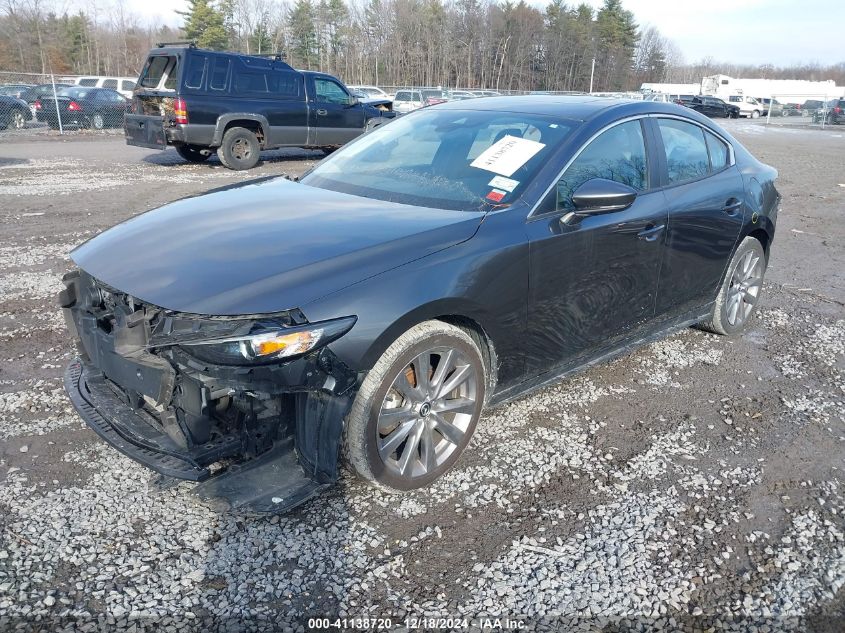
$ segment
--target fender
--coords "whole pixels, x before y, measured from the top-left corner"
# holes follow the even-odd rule
[[[226,128],[229,123],[240,120],[253,121],[259,123],[264,140],[262,146],[266,144],[268,131],[270,128],[269,121],[262,115],[251,113],[229,113],[218,117],[211,145],[218,146],[222,145],[222,139]]]

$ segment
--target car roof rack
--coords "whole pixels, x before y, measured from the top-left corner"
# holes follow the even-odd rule
[[[246,55],[254,57],[268,58],[273,59],[276,61],[285,61],[286,57],[286,53],[282,51],[272,53],[263,53],[259,54],[253,53],[246,54]]]
[[[196,48],[197,46],[196,42],[192,40],[177,40],[179,41],[165,42],[160,42],[155,45],[160,48],[175,46],[186,46],[190,48]]]

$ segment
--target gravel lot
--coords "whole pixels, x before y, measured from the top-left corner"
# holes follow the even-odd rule
[[[732,340],[691,329],[486,414],[467,453],[450,474],[431,488],[405,497],[386,496],[346,477],[341,485],[289,515],[255,517],[218,514],[189,496],[190,485],[160,478],[102,444],[75,416],[61,389],[61,373],[72,352],[53,299],[72,247],[110,225],[171,200],[260,175],[302,172],[322,156],[319,152],[275,152],[249,174],[227,171],[215,159],[202,166],[184,165],[175,154],[128,148],[117,135],[0,139],[0,570],[0,630],[303,630],[310,616],[385,617],[401,628],[436,628],[420,616],[459,618],[450,628],[479,630],[487,617],[542,630],[841,631],[845,629],[845,225],[845,131],[768,128],[741,120],[726,124],[760,158],[778,168],[784,201],[761,307],[747,334]]]

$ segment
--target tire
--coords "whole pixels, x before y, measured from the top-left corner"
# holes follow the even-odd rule
[[[760,241],[749,236],[744,238],[735,252],[728,266],[709,319],[701,323],[701,327],[716,334],[725,335],[733,335],[743,330],[759,299],[767,264],[765,251]]]
[[[211,153],[208,147],[189,145],[177,145],[176,148],[177,153],[185,160],[192,163],[202,163],[210,157]],[[202,150],[207,150],[206,153],[202,153]]]
[[[19,110],[12,110],[9,115],[6,127],[9,129],[21,129],[25,126],[26,120],[23,113]]]
[[[433,320],[416,325],[397,338],[384,353],[364,379],[347,418],[345,448],[348,461],[358,476],[372,485],[390,492],[403,492],[427,486],[451,468],[467,446],[475,429],[487,396],[488,370],[476,337],[455,325]],[[428,363],[428,371],[420,375],[416,368]],[[416,378],[429,373],[423,384]],[[438,390],[451,387],[450,392],[442,394]],[[442,364],[445,374],[438,373]]]
[[[106,122],[104,116],[100,113],[94,113],[91,118],[89,127],[99,130],[103,130],[106,126]]]
[[[218,157],[223,165],[229,169],[238,170],[252,169],[260,160],[260,145],[254,133],[246,128],[234,127],[227,130],[223,137],[221,146],[217,150]]]
[[[750,118],[755,119],[760,117],[760,112],[756,110],[753,110],[750,115]]]

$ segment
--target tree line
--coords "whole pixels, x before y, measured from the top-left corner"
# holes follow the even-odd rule
[[[137,75],[150,48],[157,42],[186,38],[208,48],[258,54],[281,52],[292,66],[334,73],[348,82],[396,86],[418,85],[517,90],[589,91],[611,91],[636,90],[644,82],[697,82],[705,75],[720,73],[740,76],[830,79],[845,84],[845,63],[826,67],[807,65],[786,68],[739,66],[706,59],[694,64],[686,63],[677,45],[651,26],[637,24],[636,16],[618,0],[605,0],[600,8],[552,0],[542,10],[521,0],[207,0],[190,0],[188,10],[180,13],[182,29],[146,22],[126,11],[120,2],[106,10],[93,8],[72,13],[59,11],[59,0],[0,0],[0,69],[39,73]]]

